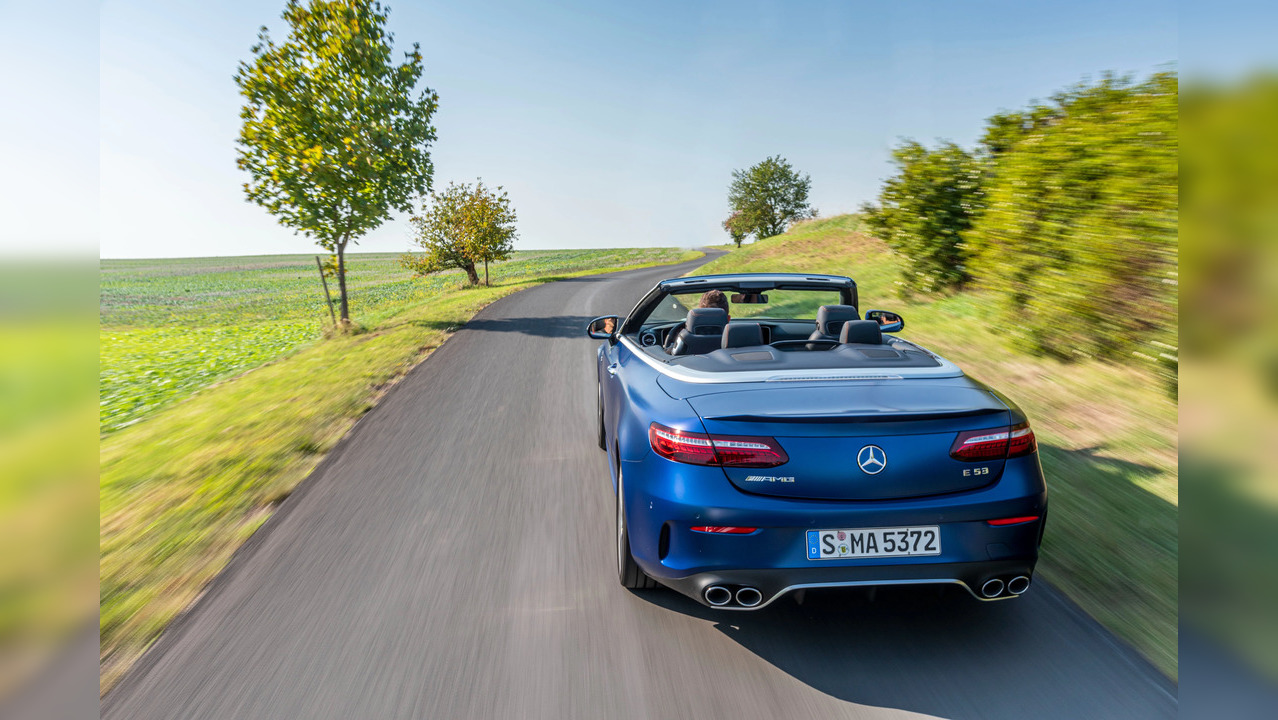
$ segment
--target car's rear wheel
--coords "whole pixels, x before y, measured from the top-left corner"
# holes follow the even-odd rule
[[[624,496],[620,471],[618,471],[618,482],[615,506],[617,541],[618,575],[620,584],[624,587],[630,589],[649,589],[657,587],[657,583],[643,572],[634,561],[630,548],[625,517]]]
[[[598,444],[600,449],[606,449],[606,442],[602,394],[602,388],[597,383],[597,426]]]

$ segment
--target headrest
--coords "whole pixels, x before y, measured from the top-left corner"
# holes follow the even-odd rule
[[[697,308],[689,310],[685,323],[685,327],[690,334],[697,335],[720,335],[728,321],[728,314],[723,308]]]
[[[882,335],[878,322],[871,320],[852,320],[844,323],[840,333],[840,343],[882,344]]]
[[[838,336],[844,322],[859,320],[859,315],[856,307],[844,305],[826,305],[820,307],[817,312],[816,324],[818,332],[831,336]]]
[[[738,323],[725,326],[722,336],[722,348],[734,348],[755,346],[763,344],[762,330],[759,323]]]

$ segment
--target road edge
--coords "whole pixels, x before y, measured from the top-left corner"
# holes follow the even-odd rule
[[[478,319],[496,305],[516,297],[525,291],[563,280],[584,277],[606,276],[667,266],[674,268],[694,263],[699,266],[719,256],[712,250],[697,248],[702,256],[673,263],[650,263],[552,276],[531,286],[498,298],[480,308],[464,323],[449,333],[443,342],[426,352],[411,366],[384,386],[376,396],[370,409],[355,420],[342,436],[295,487],[270,515],[232,554],[228,561],[185,608],[169,622],[138,659],[127,668],[112,685],[100,694],[100,713],[106,713],[129,688],[141,682],[167,653],[169,648],[182,637],[203,606],[222,593],[241,568],[268,539],[278,525],[286,519],[310,492],[315,485],[313,481],[338,460],[366,420],[379,410],[389,396],[396,391],[410,375],[419,371],[463,328]]]

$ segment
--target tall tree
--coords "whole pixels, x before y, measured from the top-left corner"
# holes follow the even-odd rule
[[[282,16],[290,29],[286,42],[276,45],[263,26],[251,62],[242,62],[234,79],[247,101],[243,108],[237,165],[251,176],[244,186],[248,199],[266,208],[283,224],[312,239],[336,256],[342,322],[350,321],[345,269],[347,245],[390,218],[393,211],[409,211],[413,198],[429,191],[434,168],[427,148],[437,135],[430,121],[438,105],[438,95],[428,88],[415,91],[422,74],[422,59],[417,43],[400,64],[393,61],[392,36],[386,32],[387,8],[372,0],[290,0]]]
[[[770,157],[746,170],[734,170],[729,192],[729,202],[732,213],[739,219],[725,222],[725,227],[731,234],[741,233],[742,237],[753,234],[758,240],[783,233],[793,221],[814,217],[814,210],[807,204],[811,183],[810,176],[798,172],[781,156]]]
[[[732,240],[739,249],[744,240],[750,233],[749,229],[745,227],[745,220],[743,214],[737,211],[731,214],[722,224],[724,228],[729,234]]]
[[[914,141],[906,141],[891,153],[898,172],[884,183],[877,206],[865,205],[861,210],[870,229],[903,259],[902,290],[930,292],[961,285],[968,280],[967,253],[962,236],[971,226],[982,205],[983,165],[978,158],[952,143],[945,143],[933,151]]]
[[[469,237],[469,254],[475,261],[484,263],[484,284],[489,286],[488,263],[508,259],[513,251],[513,244],[516,237],[516,214],[504,189],[500,185],[493,189],[486,188],[480,180],[470,196],[466,215]]]
[[[502,187],[490,189],[480,181],[475,185],[451,183],[441,192],[433,194],[428,208],[412,219],[416,234],[414,242],[426,251],[421,255],[405,255],[402,264],[420,275],[450,268],[464,269],[471,285],[479,284],[476,264],[483,261],[485,268],[485,285],[489,284],[487,263],[508,258],[514,247],[516,214]]]

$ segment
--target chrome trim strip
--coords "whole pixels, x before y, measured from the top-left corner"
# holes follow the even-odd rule
[[[769,282],[800,285],[812,283],[815,289],[826,290],[820,285],[833,282],[837,287],[855,287],[855,281],[846,276],[810,273],[720,273],[709,275],[688,275],[660,280],[657,285],[664,289],[680,289],[710,283],[717,283],[737,281],[742,282]]]
[[[877,381],[912,378],[950,378],[961,377],[965,374],[957,365],[943,358],[931,354],[941,365],[935,368],[896,368],[890,376],[879,371],[862,373],[833,371],[828,374],[815,374],[813,369],[770,371],[705,372],[666,364],[651,357],[628,336],[622,336],[620,341],[627,346],[634,355],[658,372],[675,380],[697,384],[721,384],[755,382],[856,381]]]
[[[820,583],[804,583],[792,585],[782,589],[764,602],[752,607],[728,607],[716,606],[717,610],[754,611],[766,607],[779,598],[793,591],[805,589],[848,587],[903,585],[956,584],[967,590],[972,597],[983,602],[996,602],[1018,598],[1018,595],[1005,595],[993,598],[982,597],[963,581],[955,578],[929,579],[873,580]]]
[[[805,382],[828,381],[853,380],[899,380],[904,378],[900,375],[878,374],[880,375],[834,375],[812,376],[775,376],[767,380],[767,382]]]

